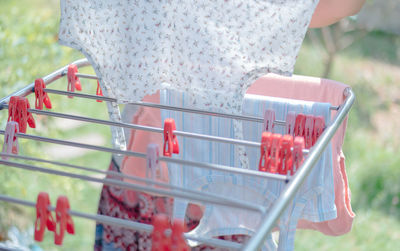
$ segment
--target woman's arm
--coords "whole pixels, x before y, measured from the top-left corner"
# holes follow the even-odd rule
[[[309,28],[317,28],[330,25],[336,22],[345,17],[354,15],[360,11],[362,7],[366,0],[320,0],[319,4],[318,4],[314,13]]]

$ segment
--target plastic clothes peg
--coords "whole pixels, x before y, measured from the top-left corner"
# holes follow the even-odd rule
[[[65,232],[66,231],[70,234],[74,234],[74,224],[69,212],[70,207],[68,199],[66,196],[59,196],[57,201],[56,210],[55,208],[56,218],[56,228],[54,232],[55,232],[55,239],[54,243],[57,245],[62,245],[63,240]]]
[[[292,176],[298,169],[301,165],[303,161],[303,150],[305,147],[304,138],[302,137],[295,137],[294,141],[293,150],[293,167],[291,171]]]
[[[8,120],[6,121],[11,121],[20,122],[18,121],[19,117],[17,111],[17,107],[18,101],[20,97],[18,96],[12,96],[9,101],[8,106]]]
[[[159,161],[159,146],[156,144],[148,144],[147,149],[146,161],[147,165],[146,170],[146,178],[149,179],[153,179],[160,178],[161,176],[161,171]]]
[[[26,133],[27,127],[27,123],[31,128],[35,128],[35,121],[32,115],[28,110],[30,107],[29,100],[24,97],[19,97],[18,99],[17,106],[17,110],[19,127],[19,131],[22,133]]]
[[[68,66],[67,74],[67,78],[68,82],[67,91],[72,92],[74,92],[76,88],[79,91],[83,90],[82,89],[81,85],[80,80],[76,75],[77,72],[78,74],[78,69],[76,65],[72,64]],[[67,96],[70,98],[72,98],[72,96]]]
[[[166,156],[171,157],[173,153],[175,154],[179,154],[179,146],[177,138],[173,131],[176,130],[176,127],[174,119],[169,118],[164,120],[164,140],[163,155]]]
[[[278,173],[279,165],[280,167],[281,158],[280,153],[282,152],[280,151],[282,140],[282,135],[278,134],[273,134],[271,137],[271,150],[270,157],[269,168],[266,168],[272,173]]]
[[[97,80],[97,86],[96,95],[99,96],[103,96],[102,90],[99,83],[99,80]],[[104,102],[101,100],[95,100],[98,102]]]
[[[52,107],[50,99],[48,95],[44,90],[46,87],[45,83],[44,83],[43,79],[40,78],[35,80],[35,88],[34,86],[35,93],[35,109],[38,109],[42,110],[43,108],[43,104],[47,107],[45,108],[51,109]]]
[[[183,234],[185,231],[184,223],[183,220],[177,219],[175,219],[172,225],[171,244],[171,250],[176,251],[188,251],[190,250],[188,245],[185,240],[183,236]]]
[[[55,231],[56,227],[56,223],[49,209],[50,203],[50,201],[48,193],[44,192],[40,192],[37,198],[36,207],[36,217],[35,226],[34,239],[39,242],[43,241],[43,239],[46,227],[50,231]]]
[[[26,105],[26,109],[27,121],[30,128],[36,128],[36,126],[35,121],[33,115],[27,110],[30,109],[30,105],[28,99],[24,98],[24,101]]]
[[[28,113],[26,104],[23,98],[19,97],[17,103],[17,112],[19,127],[19,131],[22,133],[26,133],[28,120],[27,113]]]
[[[274,128],[275,115],[275,111],[271,109],[267,109],[264,114],[264,131],[271,132],[273,132]]]
[[[166,235],[166,230],[169,229],[169,223],[167,215],[159,214],[153,217],[153,222],[152,243],[152,251],[167,251],[171,250],[171,239],[170,237]]]
[[[307,149],[311,148],[313,144],[312,143],[313,134],[314,128],[314,116],[312,115],[306,115],[304,131],[305,147]]]
[[[294,136],[304,136],[304,132],[306,116],[303,114],[298,114],[296,117],[294,132]]]
[[[293,111],[291,111],[287,113],[286,120],[286,129],[285,133],[289,135],[294,136],[294,131],[296,119],[296,113]]]
[[[325,126],[325,122],[324,117],[320,116],[316,116],[314,122],[314,128],[312,138],[312,145],[314,145],[324,130]]]
[[[271,143],[272,143],[271,139],[272,133],[270,132],[263,132],[262,135],[260,151],[261,151],[260,159],[259,164],[259,171],[266,172],[269,163],[270,157]]]
[[[281,155],[281,161],[279,170],[279,174],[284,174],[284,175],[288,174],[288,170],[292,170],[293,163],[293,159],[292,150],[294,144],[293,141],[293,137],[290,135],[284,135],[282,139],[281,148],[281,152],[280,157]]]
[[[9,154],[13,153],[14,154],[18,154],[19,150],[18,138],[14,135],[19,132],[19,126],[17,122],[12,121],[8,122],[7,122],[5,131],[4,136],[4,141],[2,151],[4,153]],[[3,156],[2,159],[7,160],[8,158],[7,156]]]

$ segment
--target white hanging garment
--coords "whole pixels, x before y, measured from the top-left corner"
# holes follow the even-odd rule
[[[121,103],[140,100],[146,95],[151,94],[160,89],[163,82],[169,83],[173,88],[185,91],[191,98],[192,105],[202,108],[217,107],[228,112],[240,111],[245,91],[250,84],[261,75],[270,72],[288,75],[292,73],[296,57],[318,0],[267,0],[263,1],[221,0],[206,1],[188,0],[173,1],[169,0],[146,1],[130,0],[115,1],[111,0],[87,0],[83,1],[61,0],[61,16],[59,36],[60,43],[80,50],[91,62],[100,80],[105,95],[116,99]]]

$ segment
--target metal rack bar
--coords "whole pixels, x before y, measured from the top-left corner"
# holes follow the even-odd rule
[[[34,88],[34,82],[19,90],[5,97],[0,99],[0,110],[2,109],[4,104],[9,102],[10,97],[15,96],[20,96],[24,97],[31,93],[32,93],[32,89]],[[57,70],[50,74],[43,77],[44,82],[48,85],[49,84],[64,76],[66,73],[68,66],[68,65]],[[89,61],[85,58],[86,59],[81,59],[73,62],[71,63],[77,65],[77,67],[83,67],[88,66],[90,65]]]
[[[78,77],[83,78],[98,80],[99,78],[95,75],[84,74],[80,73],[78,73],[74,74]]]
[[[185,108],[174,106],[170,106],[153,103],[144,102],[138,101],[140,102],[130,102],[126,104],[155,108],[183,112],[192,113],[204,115],[209,115],[232,119],[249,121],[261,123],[264,123],[264,119],[259,117],[240,115],[229,114],[202,110],[189,108]],[[106,101],[109,102],[116,102],[117,100],[113,98],[107,97],[88,94],[73,92],[64,91],[47,88],[43,90],[48,93],[53,94],[82,98]],[[274,124],[281,126],[285,126],[287,122],[280,120],[274,120]]]
[[[61,118],[92,123],[112,126],[116,126],[138,130],[141,130],[158,133],[164,133],[164,130],[161,128],[146,126],[139,125],[127,123],[110,121],[74,115],[47,111],[34,109],[28,109],[28,112],[35,114],[56,117]],[[179,131],[175,130],[174,134],[178,136],[188,137],[195,138],[203,140],[207,140],[224,143],[232,144],[236,144],[250,147],[254,147],[258,148],[262,145],[260,143],[242,140],[226,138],[222,137],[208,135]],[[3,109],[4,108],[8,109],[8,105],[3,105]]]
[[[54,165],[66,167],[74,169],[86,171],[103,174],[120,178],[123,178],[142,183],[173,190],[180,191],[190,194],[193,194],[226,202],[230,206],[237,206],[238,202],[245,206],[248,202],[241,202],[238,200],[224,197],[213,194],[188,189],[177,186],[155,181],[148,179],[142,178],[113,171],[104,171],[92,168],[83,167],[81,166],[64,163],[42,159],[25,156],[10,154],[0,153],[0,157],[5,157],[23,160],[26,160],[38,162],[47,163]]]
[[[201,110],[192,108],[186,108],[174,106],[170,106],[159,104],[139,101],[137,102],[130,102],[126,104],[155,108],[183,112],[192,113],[204,115],[209,115],[232,119],[249,121],[261,123],[264,123],[264,119],[259,117],[250,116],[244,115],[239,115],[223,113],[210,111]],[[45,88],[44,91],[48,93],[67,96],[71,96],[81,98],[100,100],[110,102],[117,102],[117,99],[108,97],[94,95],[82,93],[64,91],[52,89]],[[274,123],[275,125],[284,126],[286,125],[286,121],[280,120],[275,120]],[[329,110],[338,110],[340,106],[331,106]]]
[[[104,178],[104,179],[83,175],[61,171],[24,164],[10,161],[0,160],[0,164],[5,166],[9,166],[17,168],[45,173],[67,177],[103,184],[111,186],[116,186],[122,188],[129,189],[137,191],[142,191],[150,193],[173,197],[177,197],[191,201],[199,203],[209,203],[216,204],[224,206],[230,206],[230,204],[245,209],[254,211],[258,211],[261,213],[265,213],[266,209],[264,207],[248,202],[237,201],[232,200],[229,204],[225,202],[227,201],[211,198],[206,198],[193,194],[188,194],[184,192],[171,190],[172,191],[158,189],[154,187],[149,186],[145,186],[132,183],[129,183],[113,179]]]
[[[109,225],[113,225],[130,229],[137,231],[141,231],[149,233],[153,232],[153,226],[148,224],[141,223],[129,220],[126,220],[108,216],[103,215],[99,215],[89,214],[72,210],[69,210],[68,213],[72,216],[83,218]],[[217,247],[224,248],[233,249],[237,250],[241,248],[241,244],[223,240],[208,238],[200,238],[192,236],[187,234],[182,234],[187,240],[191,240],[210,245]],[[36,208],[36,203],[7,196],[0,194],[0,201],[17,204],[21,205]],[[48,210],[55,211],[55,207],[49,206]]]
[[[110,121],[74,115],[47,111],[34,109],[28,109],[28,112],[35,114],[55,117],[68,119],[98,124],[114,126],[118,126],[137,130],[141,130],[158,133],[164,133],[164,130],[161,128],[146,126],[139,125],[127,123]],[[227,138],[215,136],[193,133],[175,130],[174,133],[178,136],[188,137],[195,138],[203,140],[207,140],[224,143],[230,144],[234,144],[258,148],[262,145],[260,144],[262,143],[243,140]],[[308,154],[309,149],[303,149],[303,154]],[[8,105],[3,105],[3,108],[8,109]]]
[[[269,172],[261,172],[252,170],[233,167],[215,164],[198,162],[172,158],[166,157],[160,157],[159,160],[176,164],[199,167],[200,168],[205,168],[213,170],[245,175],[262,178],[271,178],[279,180],[288,181],[288,177],[284,175],[268,173]],[[37,136],[26,134],[21,133],[17,133],[15,137],[29,139],[45,142],[64,145],[81,148],[117,154],[127,155],[140,158],[146,158],[146,154],[130,151],[126,151],[110,148],[80,143]],[[0,134],[4,134],[4,130],[0,130]]]
[[[261,247],[269,232],[271,232],[274,225],[290,202],[294,197],[296,193],[317,162],[323,152],[335,134],[337,130],[349,112],[355,100],[355,96],[352,90],[348,87],[345,94],[347,97],[343,105],[342,104],[333,122],[327,127],[318,140],[303,163],[279,197],[268,212],[263,221],[260,227],[246,244],[243,250],[248,251],[258,250]]]
[[[229,114],[221,113],[217,113],[211,112],[216,116],[229,117],[227,118],[238,119],[246,120],[250,119],[250,121],[259,122],[263,123],[263,119],[259,118],[255,118],[255,120],[251,117]],[[206,111],[204,111],[196,109],[188,109],[184,108],[176,107],[177,108],[180,110],[178,111],[195,113],[208,114]],[[82,78],[98,80],[100,79],[95,75],[77,73],[76,76]],[[151,107],[165,109],[171,109],[172,106],[165,106],[154,104],[149,103]],[[116,102],[116,99],[111,98],[108,98],[104,99],[98,99],[107,101]],[[338,110],[340,106],[331,106],[330,110]],[[128,103],[130,104],[145,105],[141,102],[134,102],[132,103]],[[110,99],[108,100],[105,99]],[[235,116],[233,117],[230,116]]]

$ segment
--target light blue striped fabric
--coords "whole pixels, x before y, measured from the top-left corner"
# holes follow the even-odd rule
[[[240,199],[262,205],[268,208],[278,197],[285,185],[284,181],[279,181],[232,174],[188,166],[182,166],[174,164],[168,164],[170,179],[171,184],[201,191],[205,191],[228,197]],[[336,218],[336,213],[332,168],[332,154],[330,143],[327,149],[301,188],[293,202],[280,221],[281,235],[279,249],[284,250],[291,250],[298,219],[301,218],[316,222],[324,221]],[[214,236],[237,234],[252,234],[258,227],[262,218],[258,213],[214,205],[208,205],[198,227],[190,233],[209,237]],[[301,101],[253,95],[246,95],[243,107],[243,114],[252,116],[263,117],[264,111],[269,108],[275,110],[277,120],[285,120],[288,111],[324,116],[327,125],[330,120],[330,104]],[[177,158],[188,160],[240,167],[237,147],[230,144],[219,143],[185,137],[178,137],[181,152]],[[177,130],[231,138],[235,138],[233,120],[225,118],[164,110],[161,111],[162,119],[171,118],[175,120]],[[162,90],[160,97],[160,104],[184,107],[190,107],[184,93],[170,90]],[[243,121],[243,136],[245,140],[260,142],[262,131],[262,123]],[[257,170],[260,154],[260,148],[245,147],[250,165],[250,169]],[[176,199],[174,203],[174,218],[184,218],[188,201]],[[284,127],[275,125],[275,133],[284,133]]]

